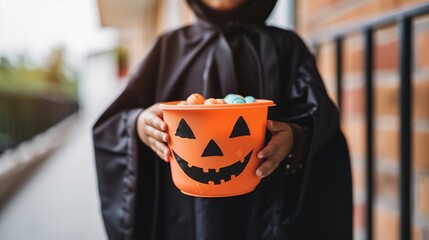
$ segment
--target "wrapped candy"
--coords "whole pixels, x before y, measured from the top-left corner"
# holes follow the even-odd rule
[[[252,96],[247,96],[244,98],[246,103],[253,103],[257,100]]]
[[[203,104],[205,103],[205,99],[201,94],[195,93],[193,94],[191,94],[187,99],[187,103],[190,105],[194,105]]]
[[[186,100],[187,101],[181,101],[177,104],[180,105],[198,105],[205,104],[203,105],[224,104],[239,104],[252,103],[256,102],[256,100],[253,96],[249,96],[243,97],[242,95],[236,94],[230,94],[226,95],[223,99],[221,98],[211,98],[205,99],[202,95],[198,93],[194,93],[189,96]]]
[[[239,104],[248,103],[252,103],[256,102],[256,99],[252,96],[248,96],[244,97],[240,95],[236,94],[227,94],[229,95],[225,96],[224,101],[228,104]]]

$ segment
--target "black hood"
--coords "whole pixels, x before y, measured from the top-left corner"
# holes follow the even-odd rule
[[[237,8],[231,10],[221,11],[212,9],[205,4],[204,4],[202,0],[187,0],[188,4],[195,13],[198,19],[202,19],[216,25],[222,25],[233,22],[237,22],[251,24],[263,24],[270,14],[276,4],[277,0],[247,0]]]

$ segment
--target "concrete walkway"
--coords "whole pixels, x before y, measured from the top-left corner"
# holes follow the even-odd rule
[[[90,131],[91,119],[83,116],[77,123],[66,137],[66,143],[40,164],[8,202],[0,211],[0,239],[5,240],[98,240],[107,239],[104,230],[100,213],[98,194]]]

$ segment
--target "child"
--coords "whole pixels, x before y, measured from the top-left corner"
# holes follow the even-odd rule
[[[337,108],[328,97],[312,55],[298,36],[293,32],[265,25],[265,21],[275,4],[276,0],[186,0],[198,18],[195,24],[166,33],[159,37],[131,78],[126,89],[102,115],[94,125],[93,132],[99,187],[104,221],[109,239],[301,239],[352,239],[352,193],[350,164],[347,146],[340,128]],[[173,185],[168,160],[175,161],[166,145],[169,137],[158,102],[186,99],[191,93],[202,93],[205,98],[220,98],[230,93],[272,100],[277,104],[269,110],[267,126],[269,137],[267,144],[256,156],[261,159],[261,166],[254,172],[262,180],[254,191],[243,195],[223,198],[201,198],[184,195]]]

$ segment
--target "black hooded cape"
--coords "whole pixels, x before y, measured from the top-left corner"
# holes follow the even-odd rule
[[[276,0],[249,0],[234,10],[220,12],[209,9],[199,0],[187,0],[190,6],[197,15],[196,23],[164,34],[159,37],[131,77],[126,88],[98,119],[93,128],[93,136],[96,165],[103,218],[109,239],[217,239],[352,239],[352,193],[350,164],[347,146],[339,126],[339,115],[335,106],[328,97],[315,63],[314,58],[300,38],[293,32],[265,25],[265,21],[275,4]],[[146,146],[139,140],[136,131],[136,119],[140,112],[157,102],[187,99],[190,94],[199,92],[206,97],[222,97],[229,93],[235,93],[273,100],[277,105],[269,109],[269,120],[296,123],[308,129],[309,138],[304,169],[294,174],[284,175],[284,165],[280,165],[274,173],[263,179],[253,192],[239,196],[223,198],[201,198],[184,195],[173,185],[168,164],[162,161]]]

